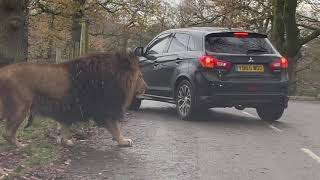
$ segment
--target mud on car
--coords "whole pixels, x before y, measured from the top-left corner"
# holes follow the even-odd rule
[[[288,104],[288,62],[286,58],[282,57],[269,41],[267,35],[239,29],[222,28],[202,27],[195,27],[191,28],[173,29],[162,32],[158,35],[145,47],[138,47],[134,49],[140,60],[140,66],[143,77],[146,82],[148,87],[146,93],[142,96],[136,98],[132,103],[130,108],[137,110],[140,106],[143,99],[167,102],[176,104],[179,116],[183,119],[190,119],[200,111],[216,107],[234,107],[240,110],[247,108],[256,108],[259,117],[264,120],[273,121],[279,120]]]

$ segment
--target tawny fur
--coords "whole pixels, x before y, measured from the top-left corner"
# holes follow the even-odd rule
[[[59,64],[44,64],[22,63],[10,65],[4,67],[0,69],[0,118],[5,119],[6,123],[5,130],[3,134],[4,138],[10,143],[18,145],[15,137],[17,129],[25,117],[29,116],[40,115],[54,118],[59,122],[66,125],[79,121],[86,121],[92,118],[99,125],[105,126],[115,137],[119,144],[124,143],[128,143],[122,136],[118,126],[117,121],[123,117],[124,111],[131,101],[134,96],[144,93],[145,85],[140,73],[138,59],[133,53],[117,53],[113,54],[103,53],[88,56]]]

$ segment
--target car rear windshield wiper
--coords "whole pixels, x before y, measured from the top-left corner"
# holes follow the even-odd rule
[[[267,53],[268,51],[268,50],[264,48],[260,48],[258,49],[249,49],[247,50],[247,54],[258,53]]]

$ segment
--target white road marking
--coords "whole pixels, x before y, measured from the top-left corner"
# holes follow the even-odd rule
[[[276,127],[271,124],[267,123],[268,122],[262,121],[266,124],[272,129],[278,132],[282,132],[282,130]],[[258,117],[252,114],[245,111],[240,111],[243,113],[249,116],[254,118],[258,118]]]
[[[302,151],[308,155],[313,159],[319,163],[320,163],[320,157],[318,156],[310,150],[306,148],[301,148]]]
[[[274,131],[282,132],[282,130],[276,127],[271,124],[265,123],[268,124],[271,129],[276,130]]]
[[[254,115],[252,115],[252,114],[245,111],[240,111],[243,113],[251,117],[256,118],[258,118]]]

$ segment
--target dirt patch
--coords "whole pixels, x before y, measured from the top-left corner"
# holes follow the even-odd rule
[[[66,167],[64,166],[60,167],[54,167],[62,163],[69,150],[65,147],[56,144],[55,136],[57,135],[56,130],[57,125],[54,121],[47,119],[41,118],[37,118],[31,127],[27,129],[23,129],[24,125],[19,129],[17,137],[23,144],[27,144],[27,146],[19,149],[14,147],[10,145],[0,136],[0,179],[42,179],[37,174],[37,172],[46,172],[46,169],[51,171],[54,170],[59,170]],[[3,128],[3,124],[0,124],[0,134],[2,134]]]
[[[91,122],[72,126],[73,136],[76,141],[76,146],[72,147],[63,146],[56,143],[57,130],[57,123],[54,121],[49,119],[37,118],[31,127],[27,129],[20,128],[17,137],[24,144],[29,144],[20,150],[7,144],[7,142],[0,136],[0,180],[5,179],[62,179],[67,177],[67,170],[72,161],[79,157],[85,156],[89,147],[97,147],[102,142],[98,140],[103,135],[103,141],[108,141],[109,147],[119,148],[113,144],[111,135],[103,128],[98,128]],[[2,135],[3,125],[0,123],[0,132]],[[124,122],[129,119],[127,114]]]

